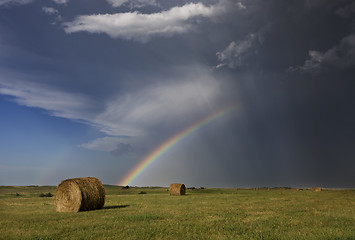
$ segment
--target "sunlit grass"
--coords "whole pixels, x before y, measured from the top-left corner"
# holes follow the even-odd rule
[[[355,239],[355,191],[324,191],[320,192],[288,190],[261,190],[257,191],[249,190],[219,189],[189,190],[186,196],[169,196],[166,188],[137,188],[123,189],[112,186],[106,186],[106,201],[104,209],[93,211],[74,213],[59,213],[55,212],[53,197],[36,197],[32,189],[20,188],[14,189],[15,193],[21,189],[23,196],[15,196],[8,188],[5,192],[0,187],[0,239]],[[49,188],[38,187],[35,193],[49,192]],[[143,191],[148,194],[138,194]]]

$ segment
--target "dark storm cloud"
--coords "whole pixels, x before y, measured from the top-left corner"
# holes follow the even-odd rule
[[[2,73],[0,77],[0,93],[11,97],[18,104],[47,110],[51,115],[84,122],[101,131],[103,136],[85,140],[79,147],[119,155],[119,160],[135,154],[136,161],[170,137],[200,119],[229,104],[237,102],[241,105],[237,112],[202,130],[181,148],[177,147],[168,158],[158,164],[141,182],[158,185],[167,179],[165,168],[173,168],[174,174],[184,176],[193,184],[197,182],[202,185],[219,184],[226,186],[323,184],[329,186],[352,186],[355,152],[352,147],[355,138],[354,87],[354,1],[295,1],[269,0],[189,2],[181,1],[107,1],[103,4],[92,1],[69,1],[65,5],[50,5],[38,0],[18,7],[0,8],[0,48],[4,54],[0,58]],[[50,24],[57,15],[62,24]],[[196,171],[202,165],[207,167],[202,171]]]
[[[343,6],[338,8],[336,12],[336,13],[345,18],[349,18],[353,17],[353,16],[355,12],[355,3],[354,1],[352,2],[348,2],[348,3],[343,5]]]

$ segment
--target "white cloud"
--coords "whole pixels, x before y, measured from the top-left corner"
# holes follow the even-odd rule
[[[149,5],[156,6],[159,4],[155,1],[157,0],[106,0],[114,7],[119,7],[123,5],[127,6],[127,5],[131,7],[129,8],[140,8]]]
[[[245,64],[244,61],[246,57],[250,55],[250,50],[254,45],[255,44],[257,35],[253,33],[251,33],[243,40],[237,42],[233,41],[222,51],[216,53],[218,59],[221,63],[215,67],[218,68],[223,66],[227,66],[231,68],[239,67]]]
[[[170,36],[185,33],[192,30],[197,23],[197,22],[193,20],[199,17],[212,18],[218,15],[223,11],[223,7],[220,5],[206,6],[201,3],[190,3],[183,6],[171,8],[170,10],[149,14],[144,14],[137,12],[132,12],[111,14],[86,15],[77,17],[73,22],[68,22],[64,24],[66,33],[71,33],[81,31],[86,31],[92,33],[105,33],[114,38],[131,39],[143,42],[150,40],[152,37],[161,36]]]
[[[92,101],[86,96],[82,94],[69,93],[54,89],[46,85],[34,83],[13,79],[11,81],[0,78],[0,94],[6,95],[14,97],[14,101],[20,105],[25,105],[23,106],[41,108],[50,112],[50,114],[54,116],[72,119],[89,120],[91,116],[90,114],[91,110],[90,106],[93,105]]]
[[[107,103],[104,111],[96,117],[95,122],[107,127],[101,130],[111,135],[144,135],[146,129],[154,128],[165,122],[175,123],[182,121],[181,116],[191,116],[205,110],[209,105],[215,101],[219,93],[219,86],[217,81],[208,76],[208,72],[204,72],[199,76],[192,75],[188,77],[183,81],[161,82],[144,88],[135,90],[117,98]]]
[[[35,0],[0,0],[0,7],[3,6],[15,6],[28,4],[34,1]],[[70,0],[51,0],[54,2],[58,4],[65,4]]]
[[[242,2],[237,2],[236,4],[238,9],[242,10],[247,8],[246,7]]]
[[[310,58],[306,60],[302,66],[292,66],[288,68],[288,72],[301,71],[299,72],[314,73],[319,71],[325,66],[330,66],[338,68],[346,68],[355,66],[355,34],[350,34],[342,39],[338,45],[336,45],[324,52],[317,51],[311,50],[309,53]]]
[[[113,137],[105,136],[107,137],[98,138],[88,143],[82,144],[78,146],[81,147],[92,150],[104,151],[105,152],[110,152],[115,150],[119,144],[124,143],[126,144],[127,143],[126,139],[128,138]]]
[[[32,2],[34,0],[0,0],[0,7],[3,6],[18,5],[24,5]]]
[[[55,3],[60,4],[65,4],[70,0],[53,0]]]
[[[129,144],[124,143],[120,143],[118,144],[117,144],[116,148],[112,151],[110,153],[115,156],[119,156],[127,154],[131,152],[133,152],[133,148],[131,144],[127,143]]]
[[[306,60],[303,66],[298,66],[292,67],[294,66],[289,67],[288,70],[290,72],[296,71],[307,72],[315,72],[319,71],[322,62],[324,57],[324,54],[320,52],[311,50],[308,53],[310,57],[310,59]]]
[[[52,15],[55,16],[56,20],[56,21],[52,23],[54,24],[58,21],[61,21],[62,19],[61,15],[60,15],[58,10],[54,8],[50,7],[42,7],[43,12],[48,15]]]
[[[130,142],[131,138],[117,137],[108,136],[104,137],[95,139],[92,141],[78,146],[86,149],[99,151],[108,152],[115,156],[119,156],[127,154],[133,152],[134,148],[133,148],[131,143]]]
[[[49,15],[55,15],[59,14],[58,10],[51,7],[42,7],[43,12],[44,12]]]
[[[180,70],[186,74],[172,79],[166,79],[156,80],[154,84],[146,84],[134,89],[126,89],[123,93],[118,93],[115,99],[104,99],[100,102],[90,96],[79,93],[74,93],[58,89],[45,84],[36,83],[18,78],[9,78],[0,77],[0,94],[11,96],[16,103],[23,106],[40,108],[46,110],[51,115],[83,122],[97,128],[109,136],[89,142],[80,146],[89,149],[98,150],[120,154],[131,149],[127,144],[132,143],[132,139],[121,136],[146,136],[152,134],[151,129],[161,129],[165,123],[169,129],[177,126],[195,121],[197,116],[204,116],[214,109],[220,95],[219,82],[211,76],[210,71],[195,66],[188,69]]]

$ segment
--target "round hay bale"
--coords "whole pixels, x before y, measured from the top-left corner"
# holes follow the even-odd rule
[[[186,188],[184,184],[177,183],[174,183],[170,184],[170,186],[169,191],[170,195],[185,195],[186,191]]]
[[[312,187],[312,191],[318,192],[322,191],[322,188],[320,187]]]
[[[55,203],[57,212],[71,212],[86,211],[100,209],[104,206],[105,200],[105,190],[100,180],[96,178],[92,177],[86,177],[84,178],[78,178],[68,179],[61,182],[58,186],[55,195]]]

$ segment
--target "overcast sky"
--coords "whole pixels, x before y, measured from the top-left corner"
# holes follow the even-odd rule
[[[221,187],[286,186],[299,187],[355,187],[355,1],[345,0],[330,1],[324,0],[213,0],[207,1],[111,0],[0,0],[0,185],[56,185],[65,178],[95,176],[106,184],[117,184],[148,154],[171,137],[207,116],[232,104],[238,104],[237,108],[191,134],[154,162],[133,181],[132,186],[167,186],[173,182],[182,182],[188,186]]]

